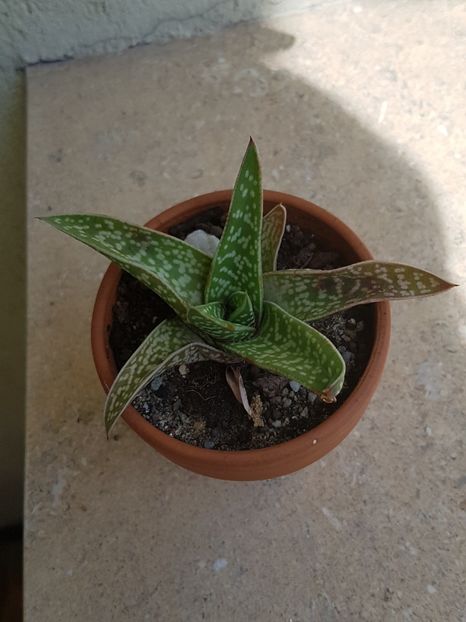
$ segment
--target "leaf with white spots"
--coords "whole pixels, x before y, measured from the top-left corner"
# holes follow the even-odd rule
[[[225,227],[216,253],[212,261],[211,271],[207,283],[205,301],[225,303],[229,296],[237,291],[244,291],[248,293],[257,319],[260,319],[262,306],[261,238],[262,218],[262,192],[260,166],[255,145],[251,139],[245,154],[235,185]]]
[[[262,270],[264,273],[276,270],[276,264],[278,253],[285,228],[287,215],[286,208],[281,204],[280,203],[264,216],[262,223],[262,237],[261,241],[262,247]]]
[[[218,302],[214,302],[190,308],[188,314],[187,321],[195,330],[200,332],[206,339],[211,339],[215,342],[223,342],[238,341],[249,338],[254,334],[255,330],[254,326],[243,325],[224,318],[225,312],[225,308],[223,304]]]
[[[185,317],[189,307],[203,303],[204,289],[212,260],[206,254],[178,239],[160,232],[130,224],[111,217],[80,214],[47,217],[40,219],[96,250],[117,264],[159,295],[179,314]]]
[[[264,296],[266,300],[274,302],[289,313],[302,320],[309,321],[321,318],[356,305],[386,300],[392,300],[433,295],[449,289],[454,285],[429,272],[410,266],[398,263],[375,261],[371,260],[332,270],[286,270],[264,274]]]
[[[338,351],[326,337],[308,325],[290,315],[274,303],[264,301],[262,322],[259,331],[252,339],[242,342],[225,344],[225,349],[238,355],[257,366],[296,381],[319,395],[324,401],[333,401],[342,388],[345,371],[345,363]]]
[[[226,306],[226,319],[232,322],[246,326],[255,326],[255,321],[254,310],[248,294],[242,291],[239,291],[234,293],[228,298]]]
[[[153,378],[174,366],[207,360],[213,360],[228,364],[238,361],[236,357],[225,353],[205,343],[179,320],[175,318],[160,323],[149,335],[134,353],[120,371],[108,393],[104,413],[107,435],[123,412],[136,396]]]

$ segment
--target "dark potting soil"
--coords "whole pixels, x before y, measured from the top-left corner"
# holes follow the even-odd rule
[[[372,311],[368,305],[353,308],[310,324],[330,339],[343,356],[347,368],[344,386],[335,404],[324,403],[317,396],[298,384],[246,363],[241,366],[241,372],[250,401],[256,395],[262,404],[262,426],[256,427],[241,405],[235,399],[225,379],[225,365],[213,362],[204,362],[176,367],[153,380],[134,400],[133,405],[145,419],[170,436],[194,445],[212,449],[241,450],[265,447],[292,439],[311,429],[329,417],[344,401],[355,387],[367,364],[372,344]],[[110,344],[119,369],[155,326],[163,320],[175,314],[159,297],[128,274],[123,273],[119,284],[110,334]],[[298,226],[290,224],[286,228],[278,258],[278,269],[297,268],[329,269],[342,266],[345,262],[339,254],[326,248],[324,243],[315,236],[304,232]],[[222,208],[214,208],[172,229],[170,233],[182,239],[192,230],[201,229],[219,237],[222,233],[225,217]]]

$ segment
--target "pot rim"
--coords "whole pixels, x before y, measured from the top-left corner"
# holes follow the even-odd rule
[[[128,425],[145,440],[164,447],[172,453],[182,454],[184,458],[198,462],[243,466],[254,465],[259,457],[270,459],[274,453],[277,459],[294,454],[295,450],[318,440],[343,423],[350,411],[367,402],[367,390],[372,395],[382,374],[389,347],[390,333],[390,304],[386,301],[374,303],[374,339],[371,353],[365,369],[355,387],[338,409],[319,425],[293,439],[262,448],[241,450],[221,450],[198,447],[173,438],[150,423],[132,406],[128,406],[122,416]],[[101,384],[107,393],[117,373],[108,339],[109,320],[122,270],[113,262],[107,269],[100,284],[93,309],[91,329],[91,342],[94,361]],[[311,202],[294,195],[277,191],[263,190],[264,201],[284,204],[312,216],[336,231],[344,240],[361,261],[373,259],[372,254],[351,228],[334,215]],[[199,195],[178,203],[148,221],[145,225],[151,228],[167,228],[217,204],[228,202],[231,198],[232,188]]]

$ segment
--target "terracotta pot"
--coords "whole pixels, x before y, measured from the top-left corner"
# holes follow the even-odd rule
[[[292,440],[263,449],[236,451],[223,451],[196,447],[170,437],[150,424],[132,407],[128,407],[123,415],[124,420],[140,437],[171,461],[194,472],[216,478],[232,480],[254,480],[271,478],[291,473],[311,464],[329,452],[346,437],[362,416],[380,380],[388,351],[390,332],[390,310],[388,302],[372,304],[373,321],[370,328],[373,340],[372,351],[366,368],[356,387],[339,408],[327,420],[311,430]],[[341,253],[348,263],[372,259],[372,255],[352,230],[334,216],[308,201],[291,195],[270,191],[264,191],[264,206],[266,211],[281,201],[288,209],[288,221],[320,236]],[[105,390],[111,386],[117,372],[108,339],[116,293],[121,271],[116,265],[112,263],[105,274],[97,295],[92,320],[92,349],[97,372]],[[227,208],[232,190],[225,190],[199,196],[178,204],[150,220],[146,225],[151,228],[166,231],[175,225],[211,207],[223,205]]]

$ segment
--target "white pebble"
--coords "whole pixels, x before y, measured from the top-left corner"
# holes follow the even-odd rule
[[[150,386],[153,391],[157,391],[161,386],[163,382],[162,376],[156,376],[152,381],[150,385]]]
[[[198,249],[202,251],[208,255],[212,257],[215,253],[218,245],[219,244],[219,240],[216,236],[209,234],[202,230],[198,229],[188,234],[185,239],[185,242]]]
[[[295,381],[290,381],[289,384],[290,388],[294,391],[293,392],[297,393],[301,387],[300,383],[299,383]]]
[[[438,591],[437,590],[433,585],[429,584],[428,584],[426,588],[428,593],[430,594],[434,594]]]
[[[189,371],[189,370],[188,366],[184,363],[183,363],[179,366],[178,370],[179,372],[182,377],[186,377],[188,375]]]

